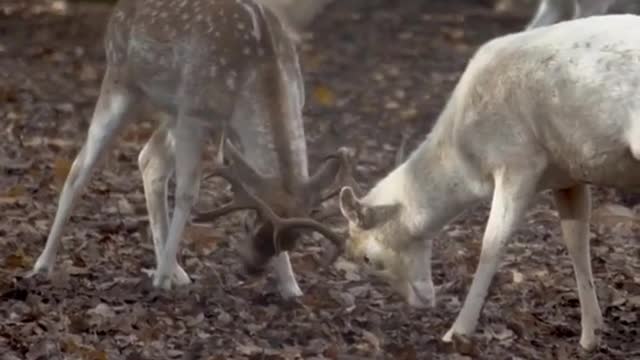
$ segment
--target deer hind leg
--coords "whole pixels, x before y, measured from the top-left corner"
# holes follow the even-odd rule
[[[149,216],[149,220],[154,246],[156,261],[158,263],[162,254],[167,239],[169,226],[169,216],[167,202],[167,187],[169,178],[173,172],[175,167],[174,144],[165,122],[153,134],[141,151],[138,160],[140,170],[142,174],[146,205]],[[180,265],[176,265],[172,280],[178,285],[185,285],[191,282],[188,275]]]
[[[201,166],[202,153],[206,137],[206,130],[200,125],[204,120],[190,117],[183,114],[179,116],[177,123],[170,131],[175,143],[176,179],[175,204],[173,214],[169,228],[166,243],[159,259],[153,285],[167,290],[171,288],[171,275],[176,271],[177,265],[176,257],[180,241],[191,212],[192,207],[198,197],[200,184]]]
[[[122,86],[123,82],[120,78],[116,69],[108,68],[103,79],[101,90],[88,131],[86,140],[74,161],[65,182],[59,199],[58,208],[44,249],[35,263],[31,275],[48,270],[52,270],[62,235],[62,231],[69,217],[75,202],[87,183],[96,164],[104,150],[110,145],[135,101],[132,93]]]
[[[555,191],[554,195],[560,218],[563,236],[574,270],[577,284],[581,310],[581,324],[582,330],[580,345],[587,350],[593,350],[599,342],[595,331],[603,325],[602,315],[597,299],[591,267],[589,239],[590,194],[587,185],[579,185],[572,188]]]
[[[482,242],[482,247],[478,266],[473,278],[471,286],[460,312],[451,328],[444,336],[442,340],[450,343],[454,334],[461,335],[470,335],[476,328],[482,308],[486,299],[492,279],[498,268],[498,264],[507,241],[515,229],[535,193],[537,181],[542,171],[533,171],[537,167],[533,166],[530,170],[519,167],[515,169],[504,169],[494,176],[495,180],[494,191],[489,218]]]

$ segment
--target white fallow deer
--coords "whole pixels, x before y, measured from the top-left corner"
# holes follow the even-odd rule
[[[556,23],[562,21],[592,16],[605,14],[609,8],[613,5],[616,0],[540,0],[536,11],[532,19],[525,29],[531,29]]]
[[[311,228],[340,245],[340,239],[326,227],[307,217],[343,172],[350,154],[342,150],[329,157],[312,177],[308,175],[307,152],[302,115],[304,100],[303,83],[295,45],[281,21],[268,9],[255,0],[120,0],[115,7],[107,27],[105,41],[107,65],[100,93],[85,143],[74,161],[61,193],[56,215],[44,249],[34,265],[32,274],[52,269],[61,239],[63,228],[80,193],[87,183],[98,160],[125,124],[136,121],[133,111],[141,104],[149,104],[169,115],[170,120],[160,124],[140,153],[139,162],[157,263],[153,281],[154,286],[163,288],[190,283],[190,277],[177,262],[176,256],[183,231],[199,192],[203,149],[209,139],[228,138],[222,147],[233,162],[233,166],[224,166],[220,155],[214,175],[227,179],[233,186],[236,201],[204,216],[208,221],[235,210],[254,209],[259,213],[243,246],[242,256],[249,267],[264,269],[269,262],[274,266],[280,292],[285,298],[301,295],[286,250],[297,234],[294,228]],[[174,172],[176,178],[175,207],[170,221],[167,206],[167,181]]]
[[[346,254],[365,269],[384,277],[414,305],[435,305],[430,259],[432,239],[449,221],[481,201],[491,199],[491,208],[483,239],[479,263],[460,313],[443,340],[450,341],[454,335],[468,335],[474,332],[505,246],[537,192],[547,189],[553,190],[565,242],[575,271],[581,312],[581,346],[590,350],[598,344],[596,330],[602,326],[603,320],[596,295],[590,261],[589,233],[590,201],[589,184],[637,190],[640,186],[640,28],[640,17],[631,15],[606,15],[575,20],[499,37],[481,46],[468,64],[432,131],[407,160],[381,180],[365,196],[359,197],[348,185],[340,191],[340,209],[349,222],[349,238],[346,243]]]

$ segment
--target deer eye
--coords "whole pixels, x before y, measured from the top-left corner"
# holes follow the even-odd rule
[[[370,264],[370,260],[368,256],[365,255],[363,258],[364,263],[369,264]]]

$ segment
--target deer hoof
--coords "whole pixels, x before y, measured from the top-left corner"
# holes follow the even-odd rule
[[[283,284],[279,286],[279,291],[283,299],[291,299],[295,298],[300,297],[304,294],[297,283],[293,283],[291,284]]]
[[[157,270],[154,275],[153,282],[153,287],[158,288],[166,290],[171,290],[172,283],[171,278],[171,276],[170,276],[164,272]]]
[[[53,269],[53,261],[42,256],[40,256],[37,260],[33,267],[31,271],[26,274],[26,277],[32,277],[36,275],[37,274],[49,272]]]
[[[580,341],[580,345],[583,350],[587,352],[591,352],[597,349],[599,345],[599,341],[598,336],[592,333],[586,336],[582,334]]]
[[[453,334],[454,334],[453,328],[451,329],[449,329],[445,335],[441,338],[442,341],[446,343],[451,343],[453,338]]]
[[[178,265],[175,270],[172,279],[174,283],[178,286],[182,286],[191,284],[191,280],[189,276],[183,268]]]

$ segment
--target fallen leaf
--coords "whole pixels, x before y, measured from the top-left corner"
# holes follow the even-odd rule
[[[524,279],[524,275],[520,272],[516,270],[512,270],[513,282],[517,284],[522,283]]]
[[[14,204],[22,199],[24,199],[26,194],[26,189],[22,184],[18,184],[9,188],[7,191],[0,195],[0,203],[5,204]]]
[[[115,313],[113,309],[108,305],[104,303],[100,303],[95,307],[87,311],[87,315],[90,317],[88,323],[93,326],[99,327],[103,325],[108,322],[115,317]]]
[[[59,157],[55,159],[53,166],[53,181],[54,185],[59,192],[61,190],[67,177],[72,165],[72,162],[65,158]]]
[[[335,104],[335,94],[328,88],[324,86],[317,86],[313,91],[313,98],[320,104],[326,106],[331,106]]]
[[[627,301],[629,304],[636,308],[640,308],[640,295],[636,295],[628,298]]]
[[[8,256],[5,259],[5,267],[9,269],[26,268],[30,266],[32,262],[32,258],[26,255],[22,249],[23,248],[18,248],[13,254]]]
[[[591,218],[591,222],[596,225],[602,225],[608,227],[613,227],[620,224],[627,225],[632,225],[638,223],[639,218],[632,210],[624,206],[610,203],[601,206],[593,210]]]
[[[194,252],[196,252],[204,256],[208,256],[218,248],[220,237],[210,226],[189,225],[185,227],[185,237],[191,240],[190,246]]]

